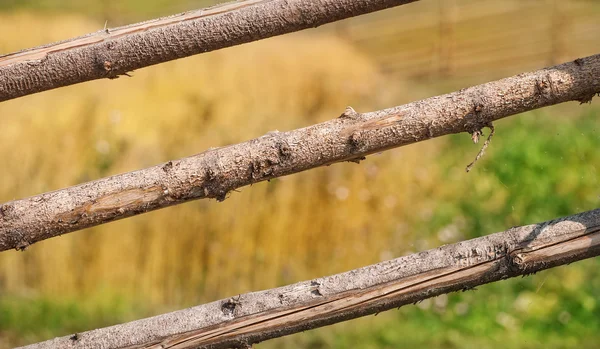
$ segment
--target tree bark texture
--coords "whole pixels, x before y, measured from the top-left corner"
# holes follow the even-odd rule
[[[113,29],[107,29],[78,38],[27,50],[0,57],[0,102],[39,92],[86,81],[104,78],[116,78],[136,69],[180,58],[318,26],[328,23],[409,3],[417,0],[247,0],[227,3],[222,5]]]
[[[115,326],[72,335],[24,347],[22,349],[49,349],[59,348],[92,349],[142,348],[163,349],[248,347],[254,343],[387,310],[445,293],[471,289],[476,286],[516,276],[530,274],[545,269],[600,255],[600,209],[542,223],[513,228],[506,231],[418,253],[343,273],[264,291],[245,294],[195,307]]]
[[[285,132],[270,132],[263,136],[243,143],[209,150],[193,156],[165,163],[149,168],[110,177],[0,205],[0,250],[23,249],[36,242],[66,233],[200,198],[215,198],[222,202],[232,190],[255,183],[342,161],[359,161],[366,155],[448,134],[464,132],[475,133],[495,120],[522,112],[567,101],[589,102],[600,90],[600,54],[568,63],[523,74],[400,106],[368,113],[357,113],[350,107],[337,119],[304,128]]]

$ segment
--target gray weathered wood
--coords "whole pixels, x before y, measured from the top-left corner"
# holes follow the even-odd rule
[[[525,275],[556,266],[595,256],[600,255],[600,209],[539,224],[513,228],[506,231],[407,256],[335,275],[264,291],[245,294],[195,307],[115,326],[64,337],[24,347],[28,349],[55,349],[62,348],[85,349],[149,348],[156,349],[215,348],[246,347],[254,343],[383,311],[445,293],[472,288],[476,286],[520,275]]]
[[[91,80],[118,77],[140,68],[180,58],[314,27],[328,23],[413,2],[418,0],[248,0],[227,3],[222,5],[113,29],[108,29],[70,40],[27,50],[0,57],[0,101],[7,100],[47,90]]]
[[[271,132],[262,137],[238,144],[206,151],[200,154],[141,170],[114,176],[0,205],[0,251],[10,249],[23,249],[35,242],[70,232],[196,199],[209,198],[224,200],[230,191],[254,183],[342,161],[356,161],[369,154],[453,133],[476,132],[493,121],[518,113],[568,101],[587,102],[600,91],[600,54],[568,63],[468,88],[455,92],[388,109],[362,114],[348,108],[339,118],[308,127],[287,132]]]

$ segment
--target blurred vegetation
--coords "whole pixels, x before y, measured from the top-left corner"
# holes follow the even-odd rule
[[[79,13],[95,19],[99,21],[109,21],[110,26],[123,25],[135,20],[142,20],[182,12],[187,10],[201,8],[214,5],[223,2],[218,0],[103,0],[86,1],[74,0],[2,0],[0,3],[0,11],[5,11],[10,12],[24,10],[28,11],[33,10],[50,14]]]
[[[0,253],[0,349],[113,324],[238,294],[339,272],[437,246],[597,207],[600,136],[597,131],[599,109],[596,103],[579,107],[575,103],[527,113],[497,123],[497,133],[486,155],[468,175],[464,169],[479,149],[466,134],[447,137],[373,155],[359,165],[343,163],[240,189],[222,203],[204,200],[174,207],[39,243],[22,252]],[[0,158],[4,164],[0,185],[0,203],[106,176],[129,171],[255,137],[276,129],[284,131],[331,119],[349,104],[359,111],[378,109],[445,92],[462,84],[458,79],[447,78],[441,84],[389,75],[377,58],[327,28],[317,31],[295,34],[177,61],[134,72],[134,77],[110,81],[97,81],[34,95],[0,104]],[[443,348],[533,348],[596,347],[600,322],[598,261],[594,259],[530,276],[485,286],[476,291],[443,296],[394,311],[268,342],[258,347],[346,348],[438,347]],[[97,30],[104,24],[73,13],[25,12],[21,8],[46,6],[53,11],[97,11],[98,2],[83,9],[81,2],[47,2],[0,2],[8,10],[19,4],[20,10],[0,13],[1,52],[8,52]],[[150,2],[144,7],[132,1],[104,2],[112,6],[130,6],[140,17],[189,3]]]

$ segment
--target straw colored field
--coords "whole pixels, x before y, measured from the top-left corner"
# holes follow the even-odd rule
[[[11,251],[0,254],[0,348],[37,341],[254,290],[263,289],[336,272],[506,228],[597,207],[598,196],[597,107],[570,105],[533,113],[500,123],[492,148],[471,174],[463,172],[478,150],[466,135],[435,140],[373,156],[359,165],[342,163],[234,191],[225,202],[205,201],[194,202],[42,242],[21,253]],[[385,75],[377,54],[371,55],[364,45],[340,38],[329,28],[320,31],[296,34],[215,52],[137,71],[132,78],[87,83],[0,104],[0,158],[3,164],[0,180],[0,203],[113,174],[129,171],[263,135],[272,129],[287,130],[337,117],[348,104],[360,111],[372,110],[435,94],[459,83],[448,79],[442,86]],[[525,279],[509,281],[473,292],[441,298],[401,311],[271,342],[265,346],[346,347],[352,343],[360,347],[431,346],[449,348],[468,346],[521,348],[558,347],[577,344],[591,348],[600,326],[598,261],[589,261]],[[73,15],[58,16],[15,13],[0,15],[0,47],[3,53],[100,29],[104,24]],[[383,44],[416,47],[410,43]]]

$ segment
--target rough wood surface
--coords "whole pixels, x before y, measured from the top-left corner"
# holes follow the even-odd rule
[[[506,231],[403,257],[343,273],[265,291],[250,293],[179,311],[115,326],[72,335],[24,347],[28,349],[49,349],[60,348],[91,349],[142,348],[163,349],[248,347],[254,343],[387,310],[444,293],[470,289],[476,286],[520,275],[525,275],[556,266],[595,256],[600,255],[600,209],[543,223],[513,228]]]
[[[86,81],[104,78],[116,78],[136,69],[180,58],[318,26],[343,19],[413,2],[418,0],[246,0],[227,3],[222,5],[113,29],[107,29],[78,38],[6,55],[0,57],[0,101],[7,100],[43,91]]]
[[[475,133],[492,122],[510,115],[567,101],[587,102],[600,91],[600,54],[568,63],[492,82],[393,108],[361,114],[348,107],[339,118],[308,127],[287,132],[271,132],[262,137],[239,144],[208,150],[200,154],[137,171],[118,175],[0,205],[0,250],[23,249],[36,242],[66,233],[200,198],[215,198],[223,201],[231,190],[254,183],[342,161],[357,161],[369,154],[448,134],[464,132]]]

